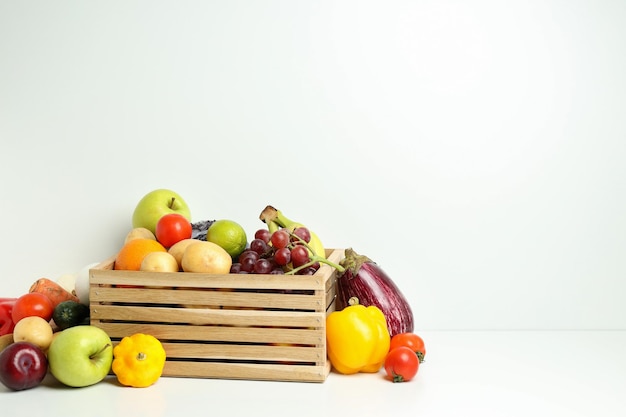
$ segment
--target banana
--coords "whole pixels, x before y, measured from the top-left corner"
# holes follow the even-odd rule
[[[326,258],[325,249],[319,237],[309,228],[303,224],[292,220],[288,218],[279,210],[269,205],[261,212],[260,219],[268,225],[270,232],[276,231],[278,227],[282,227],[292,231],[298,227],[306,227],[309,231],[311,238],[308,244],[314,253],[314,254],[323,258]]]

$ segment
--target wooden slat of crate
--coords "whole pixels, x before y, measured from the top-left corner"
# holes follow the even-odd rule
[[[185,377],[206,378],[209,374],[211,378],[234,379],[261,380],[306,382],[324,382],[330,370],[330,362],[325,362],[327,364],[316,366],[282,365],[207,362],[187,361],[169,361],[165,363],[164,374],[177,377]]]
[[[176,343],[169,343],[165,342],[163,345],[167,352],[169,359],[190,359],[198,360],[209,359],[228,360],[251,361],[263,361],[321,363],[322,361],[319,350],[303,346],[267,345],[220,344]]]
[[[315,326],[322,327],[326,313],[315,313],[282,311],[246,310],[227,310],[215,309],[137,306],[113,305],[101,305],[91,308],[91,320],[100,321],[154,322],[164,322],[176,324],[203,325],[250,326],[310,327]]]
[[[290,294],[242,292],[234,290],[201,290],[179,289],[174,290],[157,288],[126,288],[100,287],[93,292],[94,301],[126,303],[141,303],[145,304],[158,303],[176,304],[182,307],[241,308],[272,308],[325,311],[326,307],[321,298],[311,290],[309,294]]]
[[[324,328],[293,329],[285,328],[247,328],[219,326],[179,326],[175,329],[171,329],[172,325],[135,324],[130,326],[125,323],[102,323],[99,327],[103,328],[111,337],[115,343],[126,335],[141,332],[151,334],[163,341],[163,345],[166,350],[168,359],[180,358],[188,360],[203,359],[215,359],[249,361],[288,361],[318,364],[325,362],[325,350],[319,348],[324,344]]]
[[[294,289],[310,290],[321,289],[323,276],[314,275],[306,276],[278,275],[257,275],[260,279],[250,279],[251,274],[227,274],[223,275],[196,273],[180,273],[137,271],[122,271],[110,269],[100,269],[97,274],[97,283],[107,285],[121,284],[119,276],[124,272],[124,285],[145,285],[149,282],[151,286],[160,287],[194,288],[247,289],[275,289],[279,288],[287,290]],[[323,265],[319,273],[328,267]]]
[[[196,326],[190,331],[189,325],[154,324],[124,323],[109,323],[103,322],[98,325],[114,339],[119,339],[130,334],[145,332],[149,333],[161,340],[184,340],[185,335],[189,334],[189,339],[201,342],[214,342],[229,341],[237,343],[253,343],[268,344],[273,343],[290,344],[321,345],[324,341],[325,335],[323,327],[309,328],[284,328],[278,327],[270,328],[264,327],[248,328],[243,333],[240,328],[228,326]]]
[[[97,278],[96,283],[104,285],[122,284],[119,277],[123,273],[123,283],[129,285],[151,285],[157,287],[173,287],[239,289],[279,289],[292,290],[296,289],[309,290],[317,290],[324,286],[327,291],[331,288],[328,278],[333,274],[334,269],[325,264],[321,265],[317,273],[309,276],[273,275],[227,274],[222,275],[216,274],[156,272],[130,271],[122,271],[114,270],[114,257],[111,257],[95,267],[91,271],[97,271],[97,276],[91,274],[90,278],[92,285]],[[327,250],[327,258],[337,264],[343,257],[344,251],[336,249]],[[263,279],[250,278],[252,277],[263,278]]]

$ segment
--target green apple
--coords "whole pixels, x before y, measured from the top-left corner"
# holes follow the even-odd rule
[[[135,209],[132,218],[132,222],[133,228],[143,227],[155,233],[156,224],[163,215],[173,213],[177,213],[184,216],[187,220],[191,221],[191,215],[189,207],[183,198],[175,192],[168,189],[158,189],[152,191],[147,194],[140,200]]]
[[[111,339],[105,331],[95,326],[89,325],[78,325],[61,331],[53,340],[48,350],[48,357],[49,369],[52,375],[63,384],[73,387],[83,387],[95,384],[103,380],[110,371],[113,359],[113,345]]]

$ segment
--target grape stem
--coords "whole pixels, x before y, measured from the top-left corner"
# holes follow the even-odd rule
[[[295,238],[298,240],[298,244],[301,244],[307,248],[310,252],[310,261],[304,264],[285,273],[287,275],[291,275],[295,274],[299,271],[311,266],[318,262],[320,263],[324,263],[334,268],[341,273],[345,271],[345,268],[342,266],[330,261],[324,257],[317,255],[313,249],[309,246],[307,242],[293,232],[289,232],[290,236]]]
[[[293,275],[300,271],[308,267],[313,266],[316,262],[324,263],[336,269],[340,273],[345,271],[345,269],[339,265],[336,264],[330,261],[325,258],[315,255],[311,255],[310,258],[311,260],[305,264],[286,272],[285,271],[285,275]]]

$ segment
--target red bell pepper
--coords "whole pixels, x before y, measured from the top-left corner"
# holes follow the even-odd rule
[[[16,300],[16,298],[0,298],[0,336],[7,334],[12,333],[15,326],[13,322],[12,315],[12,310]]]

